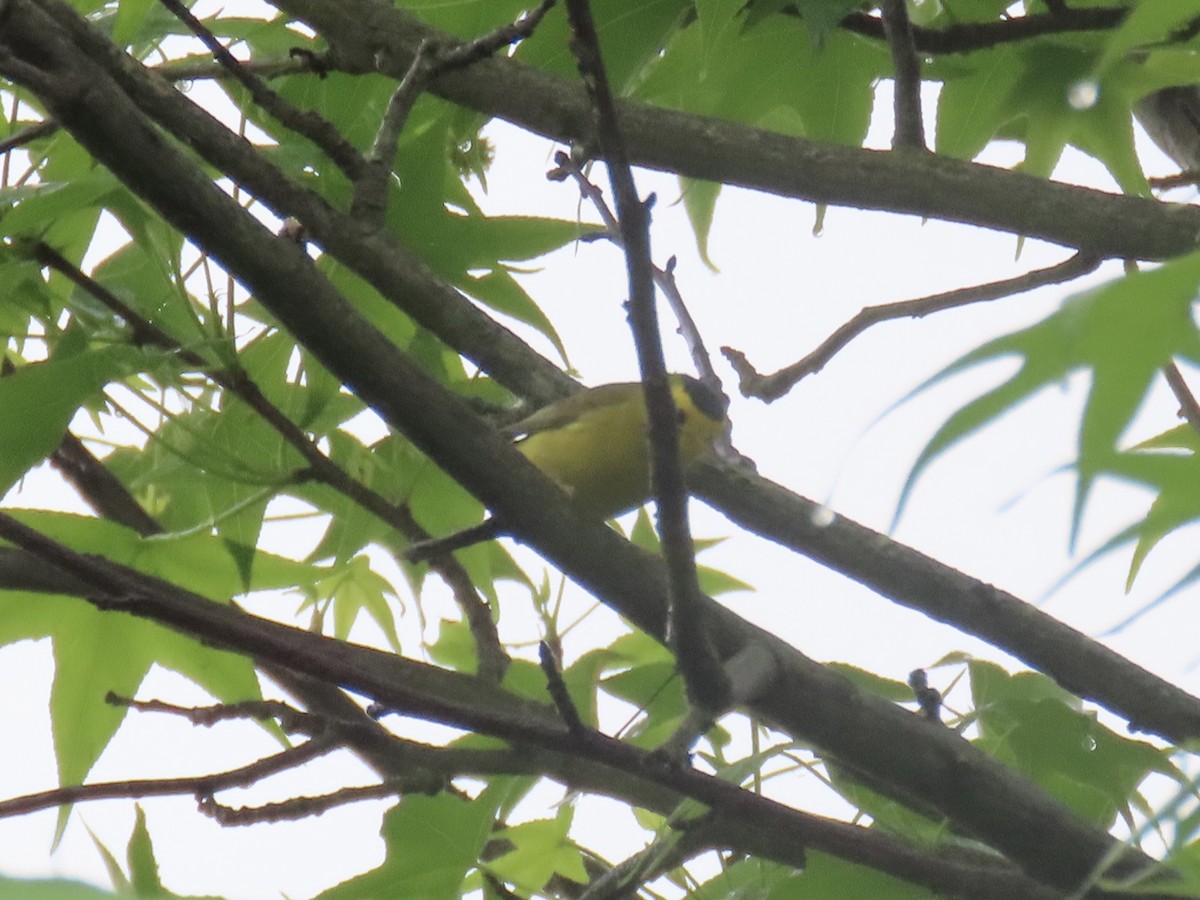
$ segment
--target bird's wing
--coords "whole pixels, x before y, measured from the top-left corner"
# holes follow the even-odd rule
[[[560,428],[578,420],[586,411],[602,407],[616,401],[632,387],[641,388],[638,382],[612,383],[578,392],[571,396],[552,403],[504,429],[504,433],[511,436],[527,436]]]

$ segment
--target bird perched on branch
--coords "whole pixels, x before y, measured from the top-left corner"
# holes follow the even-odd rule
[[[581,513],[597,519],[606,519],[644,504],[651,497],[649,427],[641,382],[607,384],[587,389],[549,404],[503,430],[516,439],[517,450],[568,493]],[[670,375],[670,385],[679,420],[679,453],[685,466],[703,456],[725,431],[727,399],[712,387],[690,376]],[[416,543],[403,554],[408,561],[417,563],[503,534],[503,524],[494,517],[472,527],[444,537]]]

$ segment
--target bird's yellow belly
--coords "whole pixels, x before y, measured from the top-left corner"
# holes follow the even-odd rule
[[[648,448],[644,415],[632,428],[627,420],[628,409],[591,411],[578,421],[565,427],[529,436],[517,446],[524,455],[570,494],[581,511],[597,518],[607,518],[639,505],[650,495]]]

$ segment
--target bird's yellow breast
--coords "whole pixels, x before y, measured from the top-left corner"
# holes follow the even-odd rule
[[[584,409],[575,417],[561,425],[532,433],[516,446],[525,456],[568,492],[582,511],[598,518],[607,518],[643,504],[650,496],[650,477],[648,421],[640,383],[613,385],[593,390],[608,390],[611,400]],[[679,437],[681,458],[686,465],[708,450],[724,428],[724,418],[717,419],[698,408],[681,380],[672,378],[672,392],[680,417]]]

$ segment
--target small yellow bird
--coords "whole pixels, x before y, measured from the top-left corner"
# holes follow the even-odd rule
[[[522,454],[568,493],[582,514],[604,520],[644,504],[651,496],[648,421],[641,382],[603,384],[552,403],[503,430],[515,438]],[[690,376],[670,375],[670,384],[679,419],[679,452],[685,466],[702,457],[725,431],[727,400],[717,390]],[[502,527],[494,517],[476,526],[448,536],[414,544],[403,554],[411,563],[424,560],[500,535]]]

